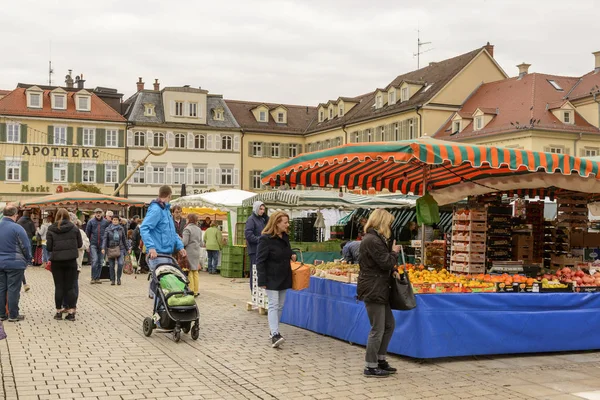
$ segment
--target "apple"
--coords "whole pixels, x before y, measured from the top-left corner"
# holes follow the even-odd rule
[[[562,271],[564,272],[562,273],[569,273],[573,271],[568,267],[564,267]]]
[[[582,278],[578,277],[574,279],[576,280],[575,281],[578,286],[582,285],[583,281]]]
[[[585,273],[581,270],[577,270],[579,271],[576,271],[575,275],[578,277],[584,277],[585,275]]]

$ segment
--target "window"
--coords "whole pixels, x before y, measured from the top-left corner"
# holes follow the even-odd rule
[[[112,129],[110,129],[106,131],[106,147],[118,147],[118,130]]]
[[[380,129],[380,135],[379,139],[382,141],[384,141],[386,139],[385,136],[385,126],[381,126]]]
[[[175,102],[175,115],[178,116],[183,116],[183,111],[184,103],[179,101]]]
[[[252,156],[258,157],[262,157],[262,142],[253,142],[252,145]]]
[[[20,141],[20,126],[17,124],[7,124],[7,143],[19,143]]]
[[[335,146],[341,146],[342,144],[342,137],[337,137],[335,141]]]
[[[77,101],[77,110],[80,111],[89,111],[90,109],[90,98],[87,96],[78,96]]]
[[[330,108],[329,111],[329,119],[332,119],[333,117],[333,108]]]
[[[381,94],[380,94],[376,96],[376,108],[378,109],[383,107],[383,98]]]
[[[67,177],[68,163],[66,162],[54,162],[53,165],[53,182],[58,183],[63,183],[67,181]]]
[[[28,107],[33,108],[42,108],[41,97],[41,93],[29,93],[28,95],[29,103]]]
[[[344,111],[343,106],[339,106],[338,109],[338,115],[339,117],[343,117],[344,113]]]
[[[394,130],[394,140],[398,141],[399,139],[400,141],[399,124],[400,123],[395,123],[393,128]]]
[[[414,119],[409,119],[408,124],[408,133],[409,139],[414,139],[416,138],[416,134],[415,129]]]
[[[323,142],[319,141],[317,142],[316,143],[316,149],[318,150],[322,150],[323,148]]]
[[[175,136],[175,148],[183,149],[186,148],[186,138],[185,134],[180,133],[176,133]]]
[[[139,131],[134,133],[134,146],[139,147],[145,147],[146,132],[139,132]]]
[[[234,184],[233,183],[233,169],[231,168],[223,168],[222,167],[221,172],[220,184],[225,186]]]
[[[396,103],[396,93],[395,89],[392,89],[392,90],[388,92],[388,104],[392,105]]]
[[[105,164],[105,183],[108,184],[112,184],[119,183],[118,180],[118,165],[116,164]]]
[[[146,175],[145,174],[145,168],[142,166],[137,169],[133,176],[133,183],[136,184],[144,184]]]
[[[153,177],[152,182],[155,184],[164,184],[165,182],[165,167],[163,166],[154,166],[153,171]]]
[[[573,124],[574,122],[570,111],[564,111],[563,114],[563,122],[566,124]]]
[[[373,134],[371,129],[369,129],[365,131],[366,135],[366,142],[373,142]]]
[[[407,87],[401,89],[401,101],[403,102],[409,100],[409,88]]]
[[[226,150],[232,150],[233,143],[233,139],[232,136],[228,135],[224,135],[221,140],[221,149]]]
[[[296,144],[289,144],[288,150],[289,148],[289,152],[288,156],[291,158],[296,157],[298,154],[298,145]]]
[[[6,163],[6,180],[8,181],[17,182],[21,181],[21,161],[19,160],[7,160]]]
[[[584,152],[584,156],[587,157],[593,157],[598,156],[598,149],[585,149]]]
[[[475,130],[479,130],[483,128],[483,116],[479,116],[475,117]]]
[[[198,115],[198,111],[197,113],[198,108],[198,104],[196,103],[190,103],[189,106],[189,116],[192,117],[197,117]]]
[[[206,185],[206,169],[204,168],[198,167],[193,169],[193,183],[196,185]]]
[[[216,120],[223,121],[224,119],[224,110],[219,108],[219,109],[214,110],[214,119]]]
[[[548,80],[548,81],[553,87],[555,89],[559,91],[563,91],[562,87],[555,81],[553,80]]]
[[[423,89],[422,93],[424,93],[428,91],[433,85],[434,84],[429,84]]]
[[[279,112],[278,115],[278,123],[284,123],[284,114],[283,112]]]
[[[154,105],[152,104],[145,104],[145,108],[144,115],[147,116],[154,116]]]
[[[328,138],[325,142],[324,148],[327,149],[331,148],[332,147],[331,144],[331,140],[329,139]]]
[[[265,122],[267,121],[266,112],[264,111],[260,111],[259,114],[259,121],[261,122]]]
[[[85,183],[95,183],[96,181],[96,164],[88,163],[82,163],[82,182]]]
[[[319,116],[319,122],[322,122],[324,119],[324,112],[322,111],[320,111]]]
[[[95,146],[95,129],[91,128],[83,128],[83,140],[82,145],[88,147]]]
[[[186,183],[185,176],[186,172],[186,168],[184,167],[174,167],[173,170],[173,184],[182,184]]]
[[[262,171],[254,170],[255,171],[251,171],[251,189],[262,189],[261,176]]]
[[[354,142],[358,142],[361,141],[360,135],[359,132],[353,132],[351,135],[352,140],[350,141]]]
[[[62,109],[62,110],[66,109],[66,96],[63,94],[54,94],[53,97],[53,108],[56,109]]]
[[[204,135],[200,134],[196,134],[195,136],[194,134],[194,148],[197,149],[205,149],[205,147],[206,139]]]
[[[461,126],[461,122],[459,121],[453,121],[452,126],[452,134],[455,134],[460,132]]]
[[[550,153],[559,154],[564,154],[564,149],[561,147],[550,147],[549,150]]]
[[[153,136],[153,147],[162,148],[164,147],[165,139],[165,134],[160,132],[156,132]]]
[[[67,145],[67,131],[66,127],[61,127],[55,126],[54,129],[54,136],[53,141],[54,139],[54,145]]]
[[[280,144],[278,143],[272,143],[271,146],[271,157],[279,158],[280,156]]]

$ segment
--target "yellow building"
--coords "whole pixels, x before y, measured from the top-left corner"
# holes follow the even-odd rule
[[[0,100],[0,196],[4,202],[61,192],[74,183],[83,183],[97,186],[104,193],[111,194],[114,190],[115,184],[125,177],[125,140],[126,120],[92,91],[85,90],[81,81],[79,87],[52,87],[20,84],[17,88],[3,95]]]

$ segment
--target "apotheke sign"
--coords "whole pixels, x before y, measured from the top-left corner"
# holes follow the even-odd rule
[[[79,157],[86,158],[99,158],[99,150],[95,149],[79,148],[50,147],[48,146],[24,146],[23,150],[22,155],[26,155],[33,156],[40,154],[43,156],[62,157],[70,157],[75,158]]]

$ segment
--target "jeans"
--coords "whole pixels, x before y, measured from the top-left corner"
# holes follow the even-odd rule
[[[268,321],[271,334],[273,336],[279,332],[279,321],[281,318],[285,300],[287,290],[265,290],[268,298]]]
[[[171,257],[166,257],[159,255],[154,259],[150,259],[149,254],[145,255],[148,267],[150,271],[154,271],[158,266],[164,264],[173,265],[173,261]],[[156,288],[157,288],[156,284],[152,278],[150,282],[149,294],[153,299],[156,292]]]
[[[250,277],[249,281],[251,293],[252,293],[253,287],[253,267],[256,263],[256,254],[249,254],[250,261],[249,276]]]
[[[118,259],[110,258],[108,259],[110,278],[111,282],[115,283],[115,262],[117,265],[117,275],[116,277],[118,281],[120,281],[122,275],[124,263],[124,254],[122,251],[121,254]]]
[[[105,256],[101,252],[102,248],[97,246],[94,245],[90,246],[91,268],[91,280],[99,280],[101,275],[102,264]]]
[[[207,250],[208,258],[208,272],[216,272],[218,263],[219,255],[219,251],[217,250]]]
[[[6,308],[7,296],[8,294],[8,300],[9,318],[16,318],[19,314],[19,304],[21,287],[24,276],[25,269],[14,270],[0,270],[0,317],[4,318],[6,317],[5,312]]]
[[[47,263],[49,261],[50,257],[50,252],[48,252],[46,245],[42,245],[42,261],[43,263]]]
[[[378,361],[385,360],[388,346],[391,340],[395,327],[395,320],[391,308],[389,304],[382,304],[365,302],[366,311],[371,325],[371,330],[369,334],[366,349],[366,367],[370,368],[374,368],[378,367]]]

